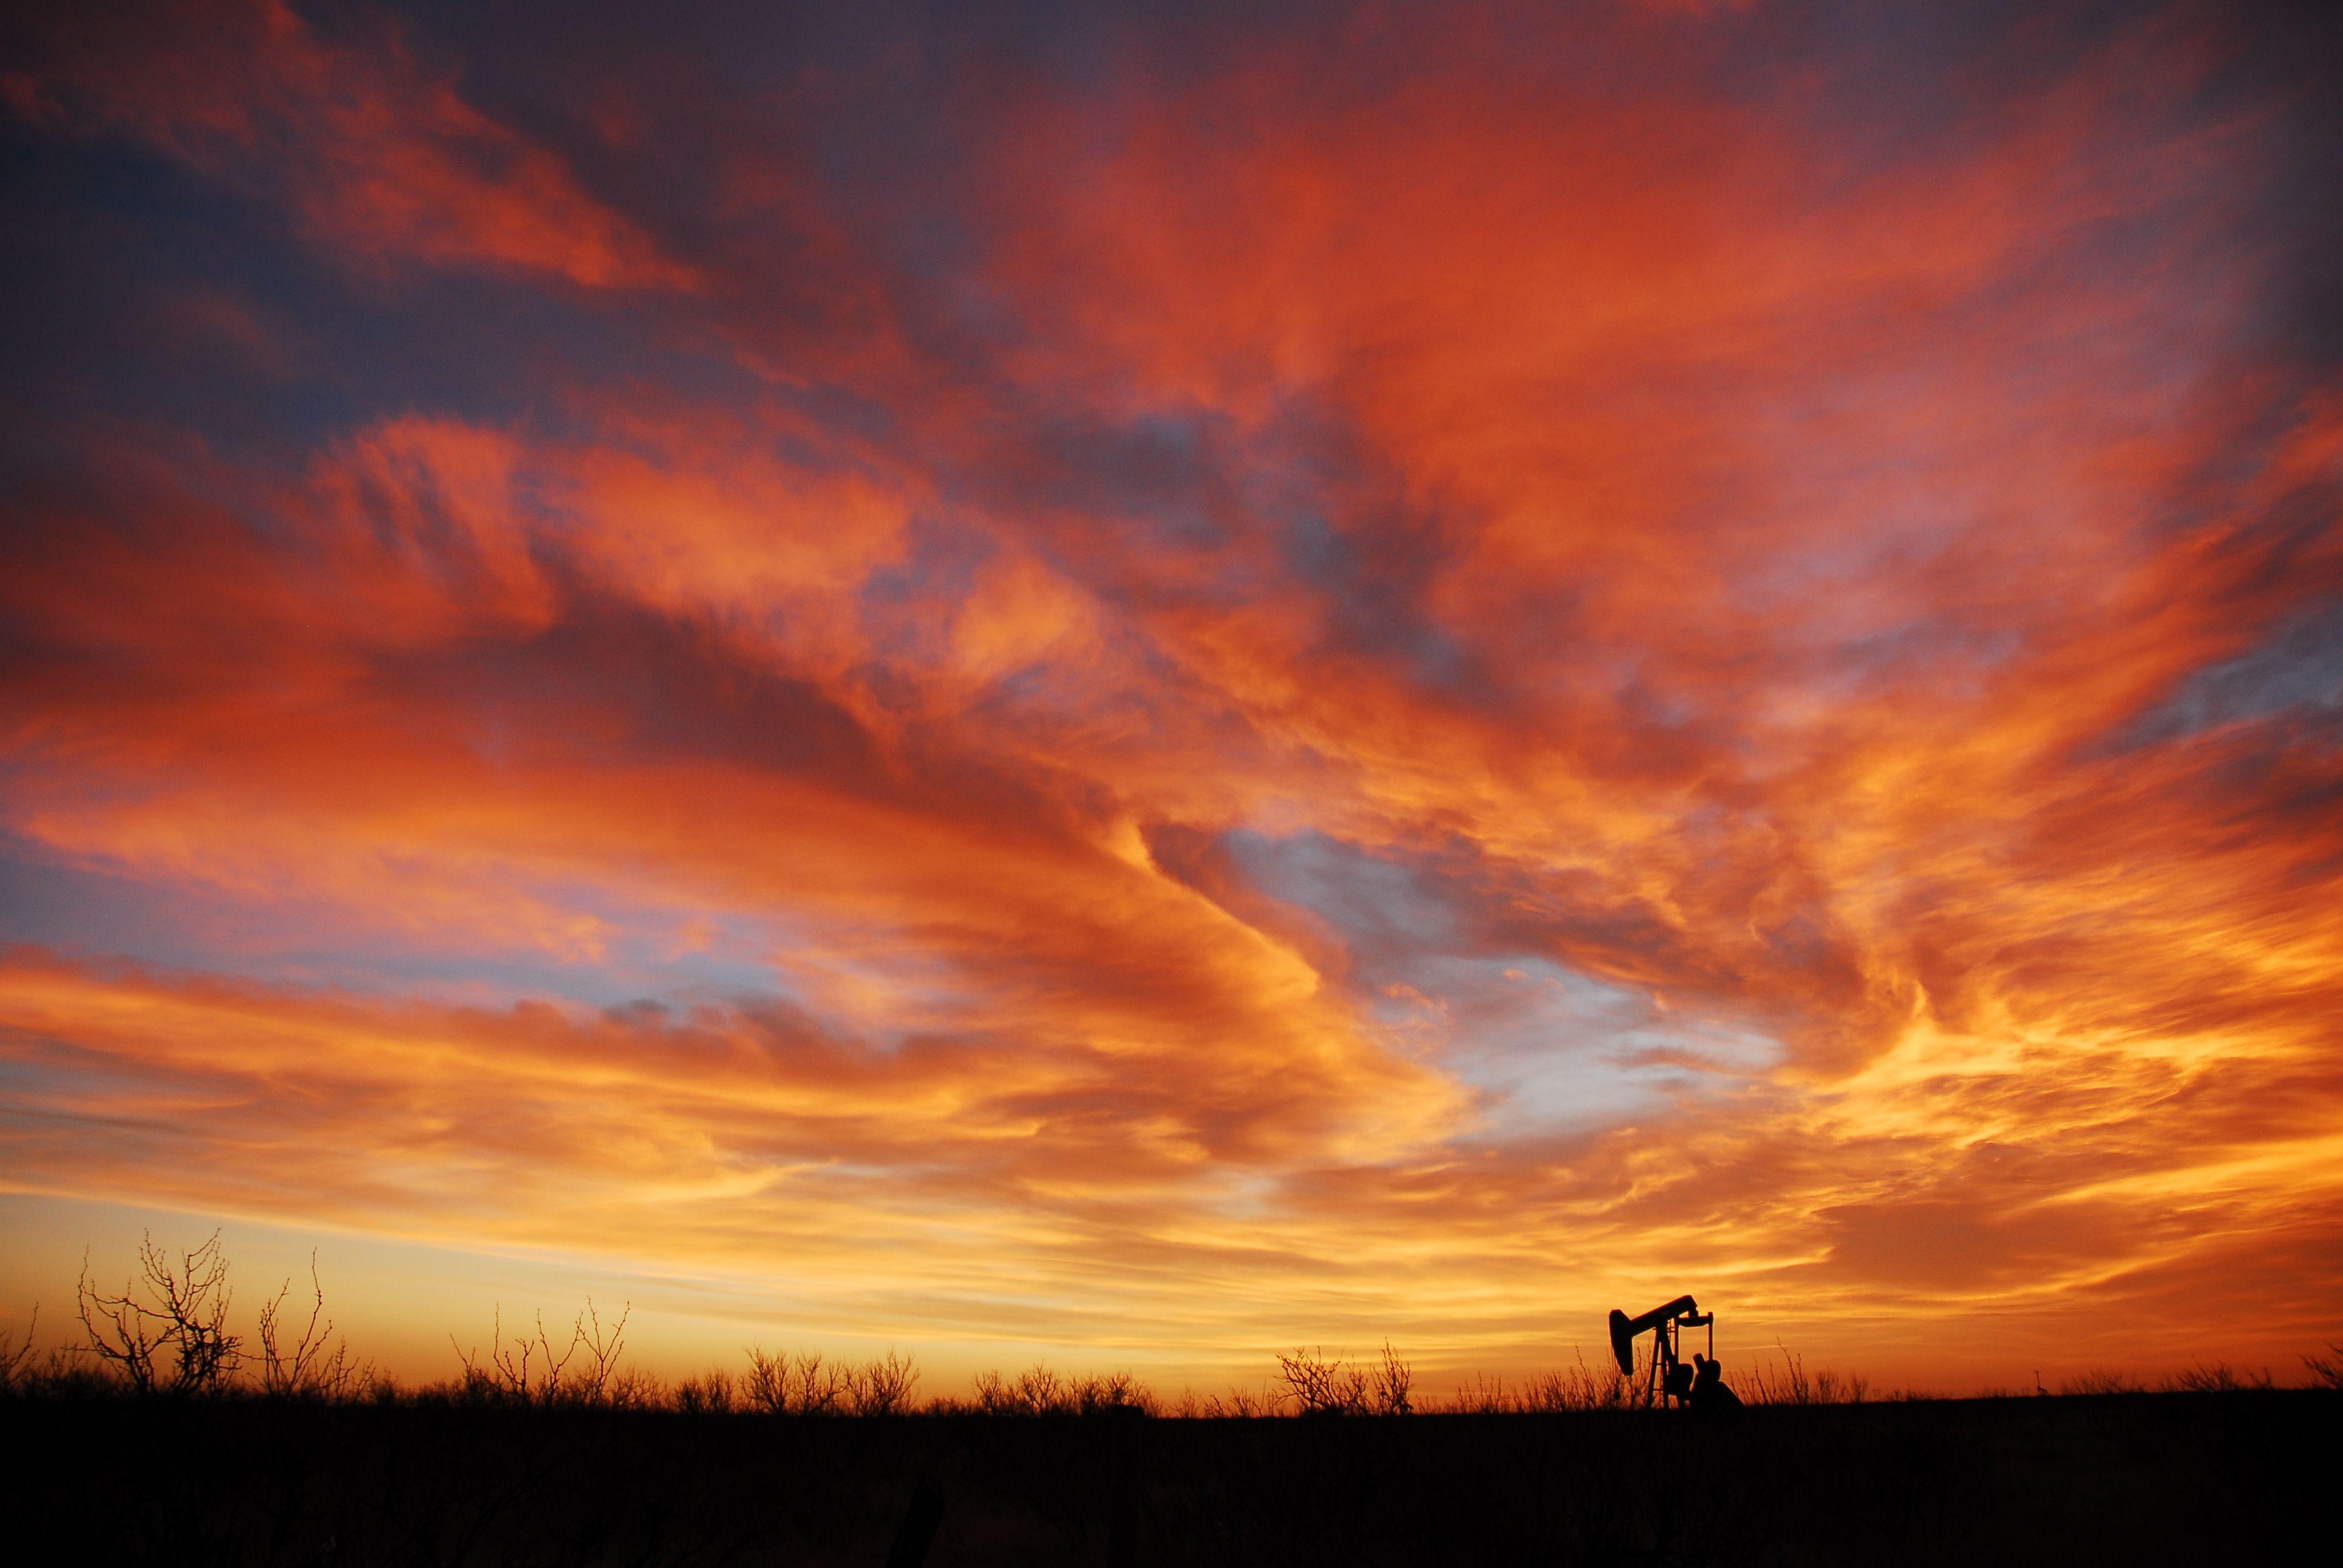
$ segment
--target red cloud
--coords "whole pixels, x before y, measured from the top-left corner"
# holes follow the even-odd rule
[[[127,15],[62,15],[49,24],[29,65],[8,77],[8,96],[21,114],[144,143],[183,163],[281,201],[289,216],[316,241],[363,266],[408,263],[548,275],[590,289],[695,289],[700,276],[587,191],[559,156],[474,108],[450,83],[422,71],[395,35],[338,41],[319,32],[281,0],[207,0],[207,4],[137,5]]]

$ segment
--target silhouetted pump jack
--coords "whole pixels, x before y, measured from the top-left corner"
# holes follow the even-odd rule
[[[1703,1363],[1708,1380],[1721,1388],[1715,1368],[1714,1313],[1701,1314],[1693,1297],[1686,1294],[1634,1318],[1614,1308],[1609,1314],[1609,1333],[1615,1359],[1623,1375],[1632,1379],[1635,1374],[1635,1341],[1647,1332],[1654,1335],[1654,1350],[1645,1373],[1644,1399],[1647,1405],[1655,1395],[1674,1403],[1690,1405],[1694,1401],[1694,1368],[1680,1358],[1682,1331],[1690,1328],[1705,1328],[1708,1335],[1708,1357],[1693,1359]]]

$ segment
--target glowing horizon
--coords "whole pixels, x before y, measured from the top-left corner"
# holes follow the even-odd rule
[[[749,1339],[903,1344],[941,1375],[1032,1361],[1252,1382],[1275,1347],[1400,1345],[1428,1369],[1521,1370],[1595,1348],[1602,1312],[1696,1292],[1739,1343],[1926,1387],[2224,1358],[2278,1369],[2343,1334],[2343,447],[2328,30],[2204,6],[1908,16],[1767,3],[1097,14],[1019,6],[628,20],[213,3],[27,23],[0,71],[10,209],[0,937],[0,1310],[63,1322],[67,1232],[126,1259],[134,1213],[236,1227],[268,1273],[311,1244],[409,1376],[485,1298],[565,1313],[592,1281],[639,1286],[648,1343],[675,1359]]]

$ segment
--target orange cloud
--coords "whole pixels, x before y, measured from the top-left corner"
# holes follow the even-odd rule
[[[280,0],[218,0],[218,4],[138,5],[116,17],[86,13],[52,19],[26,66],[9,75],[7,97],[27,117],[136,140],[203,173],[225,176],[282,202],[288,216],[316,241],[364,266],[407,263],[548,275],[592,289],[694,289],[700,278],[638,227],[589,194],[560,157],[474,108],[450,83],[422,71],[396,35],[334,39]]]

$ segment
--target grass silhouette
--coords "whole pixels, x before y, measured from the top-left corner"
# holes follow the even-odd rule
[[[2153,1391],[2111,1372],[2086,1372],[2051,1397],[1871,1398],[1865,1379],[1809,1369],[1786,1348],[1744,1380],[1749,1409],[1729,1420],[1644,1409],[1609,1358],[1507,1382],[1480,1377],[1448,1398],[1427,1397],[1393,1346],[1358,1362],[1312,1348],[1282,1353],[1260,1390],[1163,1399],[1125,1372],[986,1372],[963,1392],[920,1395],[920,1372],[907,1353],[855,1363],[750,1348],[744,1363],[665,1382],[624,1362],[628,1312],[587,1306],[564,1327],[538,1317],[515,1334],[496,1316],[486,1349],[458,1344],[455,1376],[407,1386],[355,1361],[328,1320],[314,1268],[307,1304],[287,1313],[291,1282],[264,1306],[255,1350],[226,1332],[225,1267],[215,1241],[187,1254],[142,1248],[146,1288],[100,1295],[84,1275],[84,1342],[35,1352],[32,1330],[0,1330],[0,1440],[17,1459],[0,1473],[21,1561],[395,1564],[868,1563],[1186,1564],[2046,1563],[2238,1561],[2284,1542],[2288,1512],[2268,1500],[2317,1498],[2330,1472],[2343,1346],[2308,1359],[2307,1390],[2216,1363],[2184,1369]]]

